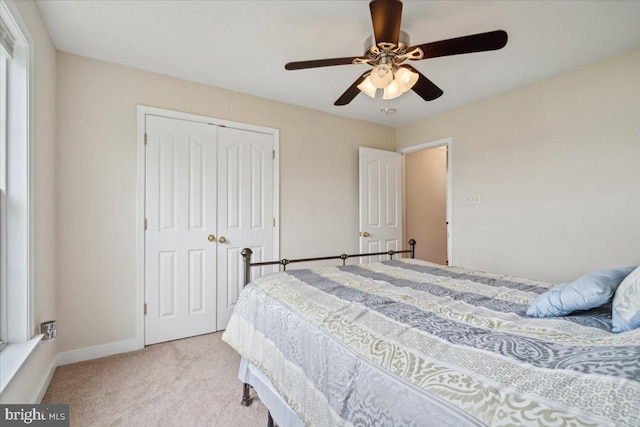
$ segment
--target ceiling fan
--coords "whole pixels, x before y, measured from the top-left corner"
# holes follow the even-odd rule
[[[383,89],[383,100],[394,99],[410,89],[426,101],[431,101],[444,94],[441,89],[405,61],[415,61],[437,57],[502,49],[506,45],[508,37],[506,32],[502,30],[487,32],[411,46],[409,36],[406,32],[400,30],[402,14],[402,2],[398,0],[372,0],[369,5],[374,33],[365,42],[365,51],[363,56],[292,62],[285,64],[285,70],[295,70],[349,64],[369,64],[375,68],[364,72],[333,104],[337,106],[348,105],[361,91],[374,99],[378,89]]]

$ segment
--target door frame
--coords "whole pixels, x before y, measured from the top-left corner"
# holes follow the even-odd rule
[[[279,228],[280,224],[279,209],[279,129],[277,129],[226,120],[142,105],[137,105],[137,171],[135,233],[136,238],[136,340],[138,349],[144,348],[145,344],[144,335],[144,296],[145,274],[145,232],[144,228],[145,214],[145,198],[146,178],[145,167],[146,163],[145,148],[145,116],[150,115],[227,127],[272,135],[273,139],[274,160],[273,177],[273,215],[275,222],[273,229],[274,259],[279,259],[280,255],[279,248]]]
[[[447,258],[449,265],[453,265],[453,223],[452,219],[453,209],[453,178],[453,137],[448,137],[407,147],[399,148],[396,151],[404,155],[429,149],[445,146],[447,147],[447,195],[446,206],[447,236]],[[405,198],[403,193],[403,205],[405,202]],[[406,183],[403,183],[403,188],[406,188]],[[404,161],[403,163],[403,177],[404,175]],[[421,244],[418,240],[417,244]]]

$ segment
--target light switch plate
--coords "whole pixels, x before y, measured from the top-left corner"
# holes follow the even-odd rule
[[[473,194],[472,195],[468,195],[466,198],[466,204],[471,205],[477,205],[481,204],[480,194]]]

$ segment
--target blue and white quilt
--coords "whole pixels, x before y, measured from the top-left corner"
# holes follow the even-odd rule
[[[553,286],[546,283],[443,266],[411,259],[375,263],[282,272],[259,278],[244,289],[222,339],[262,371],[307,426],[459,426],[475,425],[512,426],[640,426],[640,330],[611,334],[610,307],[559,318],[539,319],[526,317],[526,310],[536,296]]]

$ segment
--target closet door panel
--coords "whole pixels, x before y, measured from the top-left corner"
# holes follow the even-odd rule
[[[208,124],[148,115],[145,121],[147,139],[145,158],[145,216],[148,224],[145,233],[145,301],[147,308],[145,319],[145,344],[152,344],[216,331],[216,281],[217,243],[209,241],[208,236],[214,233],[217,222],[216,127]]]
[[[273,259],[273,162],[273,135],[225,127],[219,127],[218,132],[218,303],[217,317],[218,329],[225,328],[243,286],[243,270],[241,250],[249,246],[254,251],[253,262]]]

